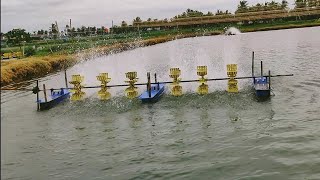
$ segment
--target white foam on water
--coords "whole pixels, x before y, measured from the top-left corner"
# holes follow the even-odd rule
[[[229,34],[236,35],[241,34],[241,31],[238,29],[234,27],[231,27],[227,29],[225,34]]]

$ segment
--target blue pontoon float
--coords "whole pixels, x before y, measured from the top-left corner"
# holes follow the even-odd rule
[[[147,85],[147,90],[140,95],[139,98],[143,103],[146,103],[157,102],[161,97],[164,93],[165,85],[163,83],[159,83],[157,82],[156,73],[155,76],[155,83],[153,84],[151,84],[150,79],[150,73],[147,73],[148,82]]]
[[[68,87],[67,80],[66,70],[64,71],[65,75],[65,78],[66,88],[55,89],[50,89],[50,94],[48,99],[45,84],[43,84],[43,90],[42,90],[44,93],[44,99],[39,99],[39,94],[40,90],[39,87],[39,83],[38,79],[37,82],[36,80],[37,86],[32,89],[33,93],[36,94],[37,94],[37,102],[36,100],[37,106],[37,110],[41,110],[39,111],[46,110],[52,108],[65,100],[70,98],[70,92]]]
[[[70,97],[70,93],[68,89],[62,88],[60,89],[62,90],[51,90],[51,93],[49,97],[51,99],[47,100],[46,96],[45,98],[38,101],[39,107],[40,105],[39,109],[40,111],[45,110],[47,110],[57,105]]]
[[[271,78],[270,69],[268,76],[263,76],[263,63],[261,60],[261,75],[257,77],[254,76],[254,51],[252,54],[252,72],[253,82],[253,86],[256,92],[256,97],[261,100],[269,98],[271,93]]]
[[[269,82],[267,77],[259,77],[254,79],[254,88],[256,92],[256,96],[259,98],[266,98],[270,97],[270,90],[271,90],[269,86]]]
[[[142,93],[139,97],[140,100],[144,103],[152,102],[156,102],[160,99],[164,92],[165,86],[164,84],[159,84],[157,85],[151,85],[151,89],[149,92],[148,90]]]

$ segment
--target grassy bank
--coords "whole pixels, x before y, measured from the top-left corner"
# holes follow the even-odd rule
[[[46,75],[49,73],[54,72],[61,69],[65,67],[71,66],[76,63],[76,58],[71,55],[56,55],[52,56],[36,57],[31,57],[19,60],[1,61],[1,87],[9,84],[23,81],[32,79],[37,77],[41,77]]]
[[[1,87],[9,84],[23,81],[47,75],[49,73],[55,72],[65,67],[73,66],[80,59],[89,59],[94,57],[116,53],[140,47],[149,46],[170,41],[172,40],[191,37],[204,36],[218,35],[223,33],[223,26],[219,27],[212,27],[197,29],[184,29],[164,31],[159,31],[143,33],[138,36],[137,34],[117,35],[117,37],[110,38],[97,38],[97,42],[95,42],[91,39],[87,41],[82,41],[74,43],[67,43],[59,44],[60,49],[52,53],[42,52],[36,56],[31,57],[18,60],[1,61]],[[312,21],[307,21],[301,22],[297,21],[291,22],[286,22],[270,24],[257,24],[242,26],[235,26],[243,32],[247,32],[262,31],[305,27],[320,26],[320,20],[314,20]]]
[[[242,31],[240,32],[250,32],[265,31],[276,30],[287,29],[298,28],[313,27],[320,26],[320,20],[313,20],[311,21],[299,22],[295,21],[278,23],[270,24],[268,26],[264,25],[260,25],[246,26],[240,27],[238,28]]]

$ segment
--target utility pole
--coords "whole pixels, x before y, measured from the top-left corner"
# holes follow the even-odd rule
[[[111,31],[110,31],[112,35],[113,33],[113,19],[112,22]]]
[[[23,46],[22,57],[26,56],[25,55],[25,42],[27,41],[23,41]]]
[[[58,37],[56,38],[60,38],[60,31],[59,30],[57,21],[55,21],[55,26],[57,33],[57,34]]]

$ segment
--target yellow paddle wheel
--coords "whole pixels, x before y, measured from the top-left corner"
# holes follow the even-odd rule
[[[107,85],[111,80],[112,79],[108,77],[108,73],[101,73],[97,76],[97,80],[101,82],[101,88],[98,92],[98,96],[99,96],[101,100],[107,100],[111,98],[111,95],[109,91],[108,93],[108,89]]]
[[[130,79],[124,82],[129,83],[129,87],[125,89],[126,96],[130,99],[136,98],[138,95],[137,86],[136,88],[135,84],[138,80],[137,76],[137,72],[127,72],[126,74],[126,78]]]
[[[207,79],[205,76],[207,75],[207,66],[197,66],[197,75],[200,76],[199,81],[200,84],[197,91],[199,93],[197,94],[203,95],[208,94],[208,90]]]
[[[228,64],[227,67],[227,75],[230,79],[228,81],[228,87],[227,91],[230,93],[238,93],[238,81],[234,79],[237,75],[237,64]]]
[[[173,78],[173,82],[171,86],[171,94],[174,96],[181,96],[182,94],[182,85],[181,87],[179,83],[180,83],[181,79],[179,78],[181,74],[181,70],[178,68],[170,68],[170,78]]]
[[[83,86],[81,83],[84,81],[84,77],[79,75],[72,75],[72,81],[70,82],[68,82],[74,86],[73,89],[71,89],[72,94],[71,99],[71,100],[75,101],[82,100],[85,94],[85,92],[81,91]]]

